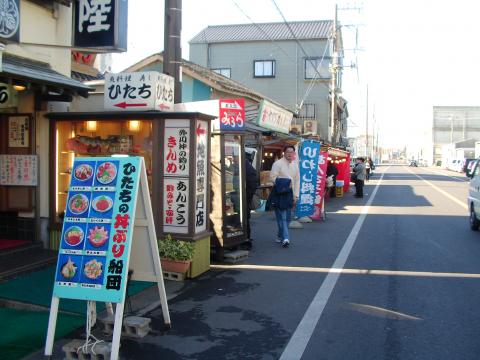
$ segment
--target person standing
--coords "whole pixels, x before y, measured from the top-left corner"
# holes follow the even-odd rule
[[[357,162],[354,168],[355,182],[356,192],[355,197],[359,198],[363,198],[363,191],[364,183],[366,175],[366,170],[364,162],[364,158],[359,157],[361,158],[357,158]]]
[[[336,183],[336,179],[338,175],[338,170],[331,160],[329,162],[327,168],[327,174],[326,172],[327,177],[332,176],[333,182],[333,186],[328,190],[330,191],[329,194],[330,197],[334,197],[336,196],[335,189]]]
[[[281,243],[284,248],[290,245],[288,226],[291,220],[291,210],[295,205],[299,195],[300,185],[300,174],[298,164],[294,161],[296,156],[295,151],[295,147],[291,145],[287,145],[284,149],[284,156],[273,164],[270,174],[270,179],[274,185],[271,193],[269,197],[269,203],[274,209],[278,228],[277,237],[277,242]],[[284,192],[285,184],[289,190]]]
[[[370,176],[370,171],[371,171],[370,167],[370,163],[368,157],[367,159],[364,163],[366,172],[366,176],[365,179],[368,183]]]
[[[251,206],[252,199],[256,191],[258,184],[258,175],[256,170],[253,166],[251,162],[253,159],[250,158],[250,154],[246,154],[245,166],[246,168],[246,187],[247,215],[246,220],[247,236],[247,240],[244,246],[248,249],[251,249],[253,244],[252,243],[250,220],[251,216],[251,211],[256,209],[252,209]]]

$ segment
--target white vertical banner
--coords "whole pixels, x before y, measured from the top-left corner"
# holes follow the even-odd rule
[[[196,153],[195,166],[196,170],[195,185],[195,233],[205,231],[208,219],[207,208],[207,197],[206,199],[207,189],[208,163],[207,155],[208,145],[207,140],[208,126],[208,122],[197,120],[196,125],[196,135],[197,139],[196,144]]]

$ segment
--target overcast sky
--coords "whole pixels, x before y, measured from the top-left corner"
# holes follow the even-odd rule
[[[446,0],[438,1],[416,0],[369,0],[361,2],[349,1],[338,1],[340,19],[347,49],[359,49],[346,51],[345,65],[353,63],[358,67],[344,69],[343,95],[348,102],[350,115],[349,136],[364,134],[366,121],[366,89],[368,83],[369,103],[369,133],[373,128],[373,124],[380,128],[380,142],[385,145],[398,146],[423,142],[431,125],[433,105],[479,105],[480,63],[480,1],[468,0]],[[208,25],[232,24],[256,22],[279,22],[283,21],[272,0],[183,0],[182,47],[183,57],[188,59],[188,41]],[[113,71],[119,71],[152,54],[163,50],[164,1],[154,0],[129,0],[128,53],[114,55]],[[335,2],[330,0],[275,0],[288,21],[333,19]],[[344,9],[361,6],[361,11]],[[357,48],[355,39],[358,28]]]

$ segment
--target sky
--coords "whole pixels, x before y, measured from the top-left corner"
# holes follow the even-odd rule
[[[478,88],[480,83],[480,20],[480,0],[443,0],[439,1],[417,0],[367,0],[363,1],[303,0],[274,0],[288,21],[333,19],[335,4],[339,7],[338,15],[346,49],[344,63],[355,67],[344,67],[342,96],[349,102],[349,136],[365,135],[368,103],[368,133],[378,132],[380,145],[393,147],[406,146],[419,146],[429,140],[434,105],[480,105]],[[188,60],[188,41],[208,25],[272,22],[283,21],[272,0],[182,0],[182,55]],[[150,55],[163,50],[164,0],[129,0],[128,52],[114,55],[113,71],[120,71]]]

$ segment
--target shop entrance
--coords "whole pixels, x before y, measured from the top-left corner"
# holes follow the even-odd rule
[[[37,162],[35,154],[35,140],[33,134],[33,120],[31,114],[0,114],[0,250],[22,246],[37,240],[36,225],[35,195],[37,179]]]

